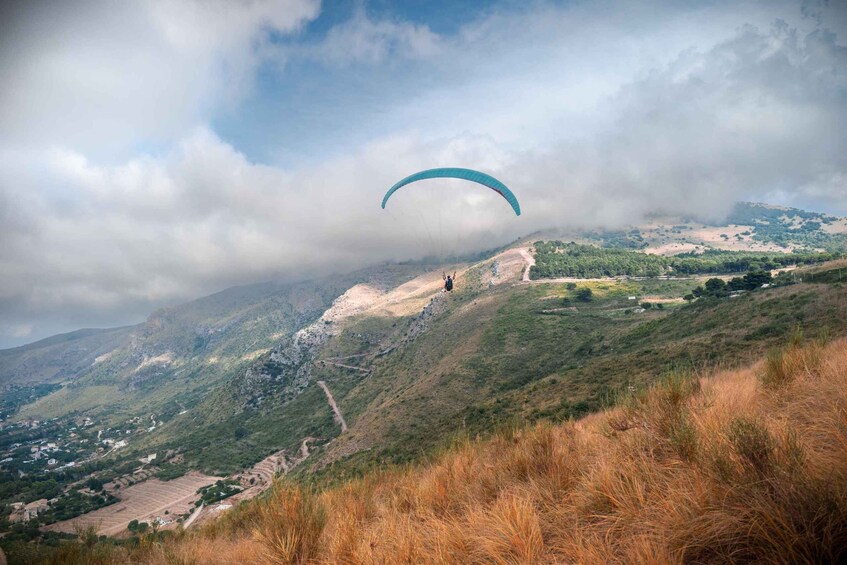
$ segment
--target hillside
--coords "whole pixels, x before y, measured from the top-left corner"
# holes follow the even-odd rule
[[[618,232],[593,234],[595,239],[612,247],[624,247],[642,249],[650,254],[673,255],[685,252],[700,252],[709,249],[756,252],[786,252],[806,250],[843,250],[847,239],[847,219],[798,209],[758,203],[740,202],[735,205],[729,215],[720,221],[705,221],[692,218],[679,219],[656,216],[649,223]]]
[[[366,272],[351,274],[294,284],[266,283],[233,288],[192,302],[154,312],[144,324],[113,330],[86,330],[48,339],[26,346],[0,352],[0,383],[5,386],[21,386],[45,383],[60,383],[66,386],[61,390],[22,409],[17,418],[51,418],[75,412],[104,417],[110,423],[141,414],[154,413],[157,419],[168,420],[180,410],[194,405],[210,388],[271,348],[277,341],[292,334],[321,315],[339,295],[366,276]],[[418,267],[384,269],[379,276],[388,284],[414,273]]]
[[[606,408],[622,391],[648,386],[669,371],[703,371],[749,364],[802,327],[810,337],[824,339],[847,334],[847,296],[843,291],[844,264],[812,249],[778,255],[747,251],[707,251],[690,257],[708,268],[669,277],[528,278],[538,247],[522,240],[509,248],[450,266],[459,273],[454,292],[441,293],[441,273],[424,265],[393,265],[297,284],[268,283],[237,288],[152,314],[144,324],[112,330],[86,330],[0,353],[4,370],[18,380],[6,381],[0,449],[6,461],[0,467],[0,504],[57,499],[29,525],[1,524],[12,532],[7,541],[47,538],[102,519],[111,535],[131,520],[160,522],[165,530],[215,520],[220,508],[261,495],[275,473],[286,473],[296,481],[328,485],[390,466],[425,460],[456,436],[488,437],[504,428],[569,421]],[[616,235],[585,235],[601,247],[575,248],[588,258],[621,257],[624,265],[654,260],[644,253],[610,246]],[[755,269],[757,283],[710,294],[714,280],[745,279],[744,269]],[[194,511],[202,494],[189,492],[199,485],[216,504]],[[138,491],[162,501],[155,506],[134,503]],[[190,488],[168,483],[182,476]],[[43,368],[21,379],[27,366]],[[771,281],[762,288],[759,274]],[[9,520],[18,516],[7,506]]]
[[[796,332],[789,345],[747,368],[714,373],[675,372],[618,398],[618,406],[577,421],[506,430],[487,440],[465,437],[429,464],[385,471],[318,492],[280,480],[268,497],[232,511],[225,518],[193,534],[181,533],[132,546],[65,544],[48,562],[228,563],[264,561],[278,563],[486,562],[509,563],[573,562],[588,563],[748,562],[835,563],[847,559],[847,452],[843,408],[847,398],[847,341],[807,342]]]
[[[368,292],[357,286],[337,301],[344,314],[334,309],[256,361],[243,375],[211,393],[194,411],[181,416],[142,443],[140,450],[180,449],[192,466],[211,474],[230,473],[280,449],[294,455],[305,438],[312,438],[312,455],[300,472],[319,471],[332,462],[334,475],[376,464],[411,461],[444,442],[444,438],[461,429],[484,433],[513,420],[564,419],[600,409],[608,396],[622,387],[647,383],[668,367],[694,367],[747,362],[787,337],[795,325],[814,327],[814,333],[847,334],[847,301],[841,288],[831,284],[797,284],[749,294],[733,300],[703,300],[686,306],[681,298],[698,285],[698,279],[588,282],[578,284],[540,281],[521,284],[522,254],[515,248],[460,272],[461,285],[449,296],[437,292],[439,277],[431,272],[390,293]],[[323,390],[329,389],[349,427],[343,435]],[[639,303],[650,300],[663,307],[637,313]],[[591,301],[581,302],[577,296],[585,288],[592,290]],[[347,307],[351,294],[365,299],[356,307]]]
[[[116,328],[114,329],[85,329],[58,335],[30,344],[12,349],[0,350],[0,382],[4,385],[18,385],[39,384],[47,382],[60,382],[67,379],[71,379],[95,365],[99,357],[127,344],[130,338],[133,328]]]

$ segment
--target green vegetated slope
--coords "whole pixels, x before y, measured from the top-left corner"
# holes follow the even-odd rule
[[[812,334],[828,332],[834,336],[847,332],[847,294],[840,284],[801,284],[761,290],[734,298],[705,298],[688,305],[678,301],[701,280],[661,280],[523,284],[516,281],[490,286],[480,281],[494,261],[486,261],[467,273],[452,294],[437,294],[424,311],[411,316],[360,315],[347,322],[343,330],[297,364],[281,367],[267,354],[252,364],[252,378],[241,372],[210,393],[196,408],[180,415],[135,447],[141,452],[153,449],[179,449],[184,457],[183,468],[197,468],[210,473],[233,473],[282,448],[293,457],[308,437],[314,454],[298,472],[305,475],[318,470],[338,477],[376,464],[409,462],[434,451],[454,433],[486,434],[501,426],[540,419],[562,420],[598,409],[625,386],[640,386],[671,370],[746,362],[783,340],[798,324]],[[342,436],[318,380],[328,385],[351,429]],[[310,377],[302,389],[292,390],[294,375],[307,364]],[[639,302],[654,300],[657,306],[639,313]],[[831,268],[818,266],[814,272],[825,273]]]
[[[159,401],[172,408],[155,433],[136,438],[121,454],[125,459],[156,451],[168,450],[180,453],[179,470],[199,469],[212,474],[227,474],[249,467],[268,455],[285,448],[293,456],[307,437],[315,438],[314,442],[327,441],[335,432],[332,414],[328,410],[324,393],[314,386],[304,388],[295,382],[297,371],[311,367],[312,357],[308,351],[297,351],[290,365],[274,359],[291,348],[295,332],[312,324],[347,290],[360,282],[382,290],[396,287],[424,269],[421,265],[387,265],[379,268],[294,286],[284,300],[277,296],[275,305],[265,301],[251,308],[244,318],[254,317],[260,320],[270,315],[280,316],[293,308],[292,304],[308,304],[309,309],[287,317],[289,325],[282,331],[252,329],[246,336],[243,327],[232,328],[234,335],[242,343],[251,343],[249,354],[227,362],[220,353],[225,347],[233,349],[232,341],[228,341],[214,350],[215,362],[210,364],[208,354],[197,361],[191,360],[181,374],[171,372],[141,386],[131,393],[132,408],[136,411]],[[297,293],[299,303],[288,297]],[[170,471],[167,463],[163,471],[166,476]]]
[[[249,365],[278,342],[319,316],[337,297],[367,273],[351,273],[298,284],[267,283],[237,287],[182,305],[157,311],[143,324],[111,331],[99,331],[77,337],[53,338],[26,347],[0,352],[3,375],[0,386],[12,385],[24,375],[41,375],[40,382],[61,382],[65,387],[23,408],[17,416],[47,418],[75,413],[106,416],[113,421],[154,414],[158,420],[169,421],[181,411],[198,404],[220,383]],[[72,360],[58,372],[54,367],[65,358]],[[407,267],[406,271],[416,271],[421,267]]]
[[[73,379],[77,374],[90,368],[98,357],[128,343],[134,327],[109,329],[85,329],[58,335],[27,345],[10,349],[0,350],[0,387],[12,385],[27,386]]]
[[[757,203],[741,202],[736,204],[725,219],[718,221],[704,221],[700,219],[656,216],[649,219],[649,223],[615,230],[609,229],[557,233],[553,232],[546,234],[542,239],[561,239],[597,245],[604,248],[637,250],[667,244],[682,244],[701,252],[712,249],[788,251],[797,250],[821,250],[833,252],[844,252],[847,248],[847,223],[844,218],[792,208]],[[726,228],[719,241],[705,236],[701,228]]]
[[[835,216],[791,208],[752,203],[737,203],[728,217],[718,225],[745,225],[750,226],[754,240],[766,243],[773,243],[782,246],[812,247],[843,251],[847,240],[847,234],[842,232],[834,234],[825,229],[840,220]]]
[[[323,373],[351,428],[318,456],[312,470],[333,461],[335,476],[380,462],[402,462],[414,459],[439,446],[454,432],[485,433],[505,424],[543,419],[562,420],[596,410],[626,386],[639,387],[672,370],[699,370],[708,366],[745,363],[781,342],[799,325],[810,335],[841,335],[847,332],[847,288],[839,284],[800,284],[756,291],[737,298],[703,299],[689,305],[674,303],[636,313],[629,295],[680,295],[689,292],[695,281],[643,281],[622,283],[587,283],[570,289],[564,284],[520,284],[456,292],[445,299],[444,311],[431,317],[428,330],[389,354],[364,358],[362,365],[373,372],[365,374],[339,368]],[[369,342],[384,345],[388,335],[405,332],[410,321],[364,318],[327,349],[327,355],[367,351]],[[577,295],[585,287],[593,289],[591,301],[579,302]]]

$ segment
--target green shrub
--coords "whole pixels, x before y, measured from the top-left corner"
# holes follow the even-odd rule
[[[743,418],[737,418],[730,421],[729,438],[736,452],[740,457],[744,465],[759,475],[765,475],[771,468],[774,449],[774,442],[768,430],[760,423]]]
[[[669,435],[669,439],[675,451],[683,460],[692,461],[696,459],[699,446],[699,440],[696,428],[684,413],[681,413],[672,427]]]
[[[591,289],[586,287],[587,288],[581,288],[576,291],[576,299],[583,302],[590,302],[593,298],[593,293]]]

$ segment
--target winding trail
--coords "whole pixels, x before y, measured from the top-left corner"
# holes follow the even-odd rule
[[[307,437],[302,440],[301,446],[298,457],[292,460],[291,467],[292,468],[300,463],[309,457],[310,453],[308,443],[316,439],[311,437]]]
[[[327,361],[334,362],[340,361],[348,359],[366,357],[370,354],[366,353],[362,353],[360,354],[356,354],[347,356],[326,358]]]
[[[326,395],[329,403],[333,411],[335,416],[335,420],[340,424],[342,433],[346,432],[348,428],[343,416],[334,399],[331,392],[324,381],[317,381],[318,386],[322,388]]]
[[[316,362],[323,365],[330,365],[351,370],[358,371],[365,374],[370,374],[372,370],[368,369],[354,366],[326,360]]]

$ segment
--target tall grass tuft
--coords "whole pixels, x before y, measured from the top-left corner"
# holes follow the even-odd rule
[[[765,475],[771,468],[775,445],[767,429],[761,423],[744,418],[736,418],[731,421],[729,427],[729,438],[737,454],[744,465],[759,475]]]
[[[776,390],[790,383],[797,377],[803,374],[807,374],[813,376],[817,374],[823,361],[823,352],[826,342],[826,338],[818,339],[803,346],[803,331],[796,327],[789,339],[789,343],[785,348],[772,350],[767,354],[762,372],[760,374],[760,379],[764,387],[771,390]]]
[[[326,521],[324,508],[312,493],[301,487],[279,480],[274,483],[271,496],[256,507],[258,525],[255,530],[255,535],[264,548],[264,557],[267,563],[283,565],[303,564],[309,562],[317,553],[319,540]]]

